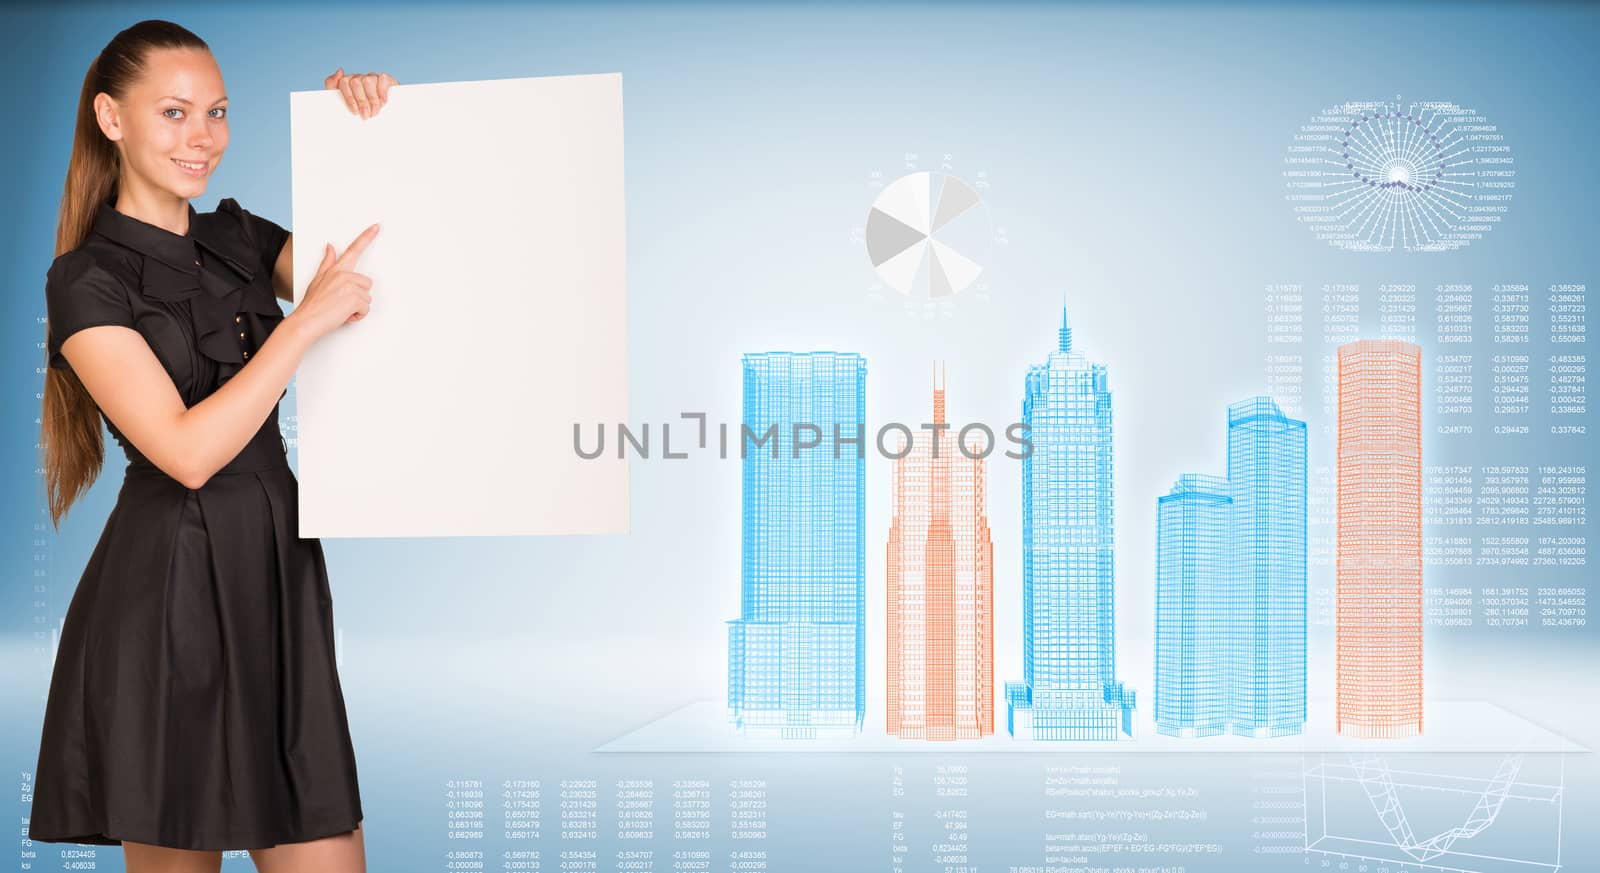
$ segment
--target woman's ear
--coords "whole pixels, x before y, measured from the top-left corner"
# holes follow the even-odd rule
[[[100,92],[95,95],[93,105],[96,118],[102,132],[111,141],[119,141],[122,137],[120,126],[119,108],[115,100],[107,92]]]

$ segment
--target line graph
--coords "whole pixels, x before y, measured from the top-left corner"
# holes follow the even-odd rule
[[[1364,753],[1321,756],[1305,770],[1306,852],[1345,858],[1355,858],[1394,865],[1390,871],[1450,871],[1454,873],[1552,873],[1560,869],[1560,832],[1564,798],[1564,757],[1515,751],[1499,756],[1433,756],[1428,770],[1395,768],[1389,757]],[[1455,760],[1457,773],[1440,772],[1439,764]],[[1528,769],[1545,771],[1539,782],[1526,779]],[[1486,775],[1459,775],[1468,771]]]

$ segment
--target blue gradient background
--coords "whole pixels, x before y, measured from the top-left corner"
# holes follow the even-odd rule
[[[1263,390],[1261,286],[1276,282],[1416,282],[1421,304],[1435,282],[1528,281],[1535,301],[1550,282],[1595,282],[1596,97],[1593,61],[1600,15],[1583,5],[908,5],[350,6],[329,3],[4,8],[11,192],[5,213],[4,419],[0,421],[0,546],[5,715],[0,754],[14,777],[32,772],[49,669],[49,642],[121,483],[121,458],[111,443],[106,472],[55,533],[47,524],[36,451],[46,271],[79,87],[91,57],[117,30],[147,16],[176,20],[211,42],[229,88],[232,144],[200,209],[226,196],[289,226],[289,91],[315,89],[334,68],[387,71],[406,83],[621,71],[624,79],[628,230],[630,423],[676,421],[685,410],[737,422],[740,353],[775,348],[838,348],[866,355],[869,421],[927,419],[930,360],[948,364],[950,420],[1004,424],[1019,417],[1023,374],[1051,348],[1062,299],[1071,307],[1077,345],[1109,367],[1117,432],[1118,672],[1150,715],[1155,501],[1181,471],[1218,471],[1226,403]],[[358,753],[371,869],[445,869],[446,779],[484,779],[496,828],[494,788],[504,779],[541,779],[545,786],[544,869],[558,869],[556,782],[567,777],[600,780],[602,834],[611,822],[608,783],[621,777],[657,780],[656,869],[670,869],[670,779],[712,778],[715,833],[728,827],[718,779],[760,777],[771,784],[771,869],[876,869],[888,864],[890,765],[924,779],[935,760],[973,766],[971,862],[987,869],[1040,862],[1043,802],[1037,799],[1042,765],[1123,760],[1129,784],[1197,786],[1209,821],[1190,825],[1106,826],[1223,843],[1223,855],[1150,858],[1198,870],[1292,870],[1303,858],[1253,853],[1248,773],[1264,759],[1240,755],[1116,756],[1052,745],[1036,756],[888,755],[593,755],[592,748],[689,701],[723,694],[726,620],[738,614],[739,464],[701,454],[634,463],[632,534],[620,537],[325,540],[343,649],[342,677]],[[1360,257],[1317,242],[1285,204],[1280,162],[1296,128],[1327,105],[1399,95],[1474,106],[1506,133],[1517,162],[1516,197],[1503,224],[1461,253]],[[896,178],[911,151],[968,179],[987,171],[986,205],[1009,239],[986,262],[989,299],[964,299],[950,317],[918,318],[869,295],[872,273],[851,232],[865,221],[873,170]],[[1594,631],[1545,631],[1428,631],[1428,695],[1488,700],[1594,747]],[[1001,458],[991,462],[991,524],[996,542],[997,684],[1020,674],[1020,470]],[[889,462],[868,453],[868,688],[881,684],[882,588]],[[1567,759],[1564,858],[1572,870],[1600,869],[1600,838],[1574,823],[1594,818],[1600,769],[1587,753]],[[1502,449],[1492,441],[1450,448],[1472,463],[1597,460],[1587,438]],[[1330,634],[1314,628],[1308,665],[1314,697],[1331,686]],[[1502,579],[1508,584],[1589,584],[1583,569]],[[60,846],[36,844],[32,870],[60,870]],[[1332,458],[1313,415],[1311,464]],[[121,869],[120,851],[100,849],[101,869]],[[1549,838],[1528,837],[1528,855],[1549,855]],[[462,127],[461,157],[473,159],[474,130]],[[0,846],[0,870],[23,860]],[[482,845],[496,870],[500,840]],[[1307,413],[1316,386],[1308,354]],[[1489,328],[1480,296],[1477,335]]]

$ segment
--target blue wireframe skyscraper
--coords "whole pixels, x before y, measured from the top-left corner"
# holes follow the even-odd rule
[[[1158,498],[1157,549],[1155,719],[1158,733],[1186,736],[1208,736],[1225,732],[1229,721],[1228,670],[1230,638],[1236,605],[1231,588],[1234,580],[1233,498],[1227,478],[1183,473],[1168,494]]]
[[[1306,716],[1306,424],[1286,416],[1269,397],[1254,397],[1228,407],[1228,477],[1185,474],[1158,503],[1156,679],[1155,717],[1158,732],[1179,736],[1205,736],[1228,732],[1244,736],[1281,736],[1301,732]]]
[[[741,732],[772,733],[785,738],[809,738],[821,732],[858,733],[864,718],[865,567],[864,534],[865,359],[853,353],[823,352],[773,352],[743,355],[742,513],[741,614],[729,626],[728,708],[732,721]]]
[[[1007,727],[1014,737],[1034,739],[1113,739],[1132,735],[1135,694],[1115,678],[1115,614],[1114,609],[1112,433],[1111,401],[1104,365],[1092,364],[1072,348],[1072,334],[1064,313],[1056,351],[1027,372],[1023,414],[1033,449],[1022,461],[1023,541],[1023,681],[1006,683]]]
[[[1235,647],[1229,668],[1231,732],[1242,736],[1277,736],[1300,733],[1306,720],[1307,476],[1307,423],[1287,417],[1270,397],[1260,396],[1230,405],[1228,412],[1228,477],[1233,486],[1236,543],[1242,588]]]

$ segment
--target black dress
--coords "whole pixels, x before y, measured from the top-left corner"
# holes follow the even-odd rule
[[[202,487],[193,491],[159,469],[106,420],[128,459],[123,486],[66,612],[46,705],[29,830],[32,840],[109,845],[125,840],[186,849],[247,849],[308,840],[353,830],[362,819],[356,767],[336,665],[331,594],[320,540],[298,537],[296,478],[287,462],[276,406],[248,445]],[[135,329],[146,339],[190,407],[238,372],[283,317],[270,282],[273,266],[289,232],[225,198],[215,212],[199,214],[189,206],[189,231],[181,236],[118,212],[105,201],[83,246],[55,258],[46,278],[49,366],[71,369],[59,350],[64,339],[80,328],[114,323]]]

